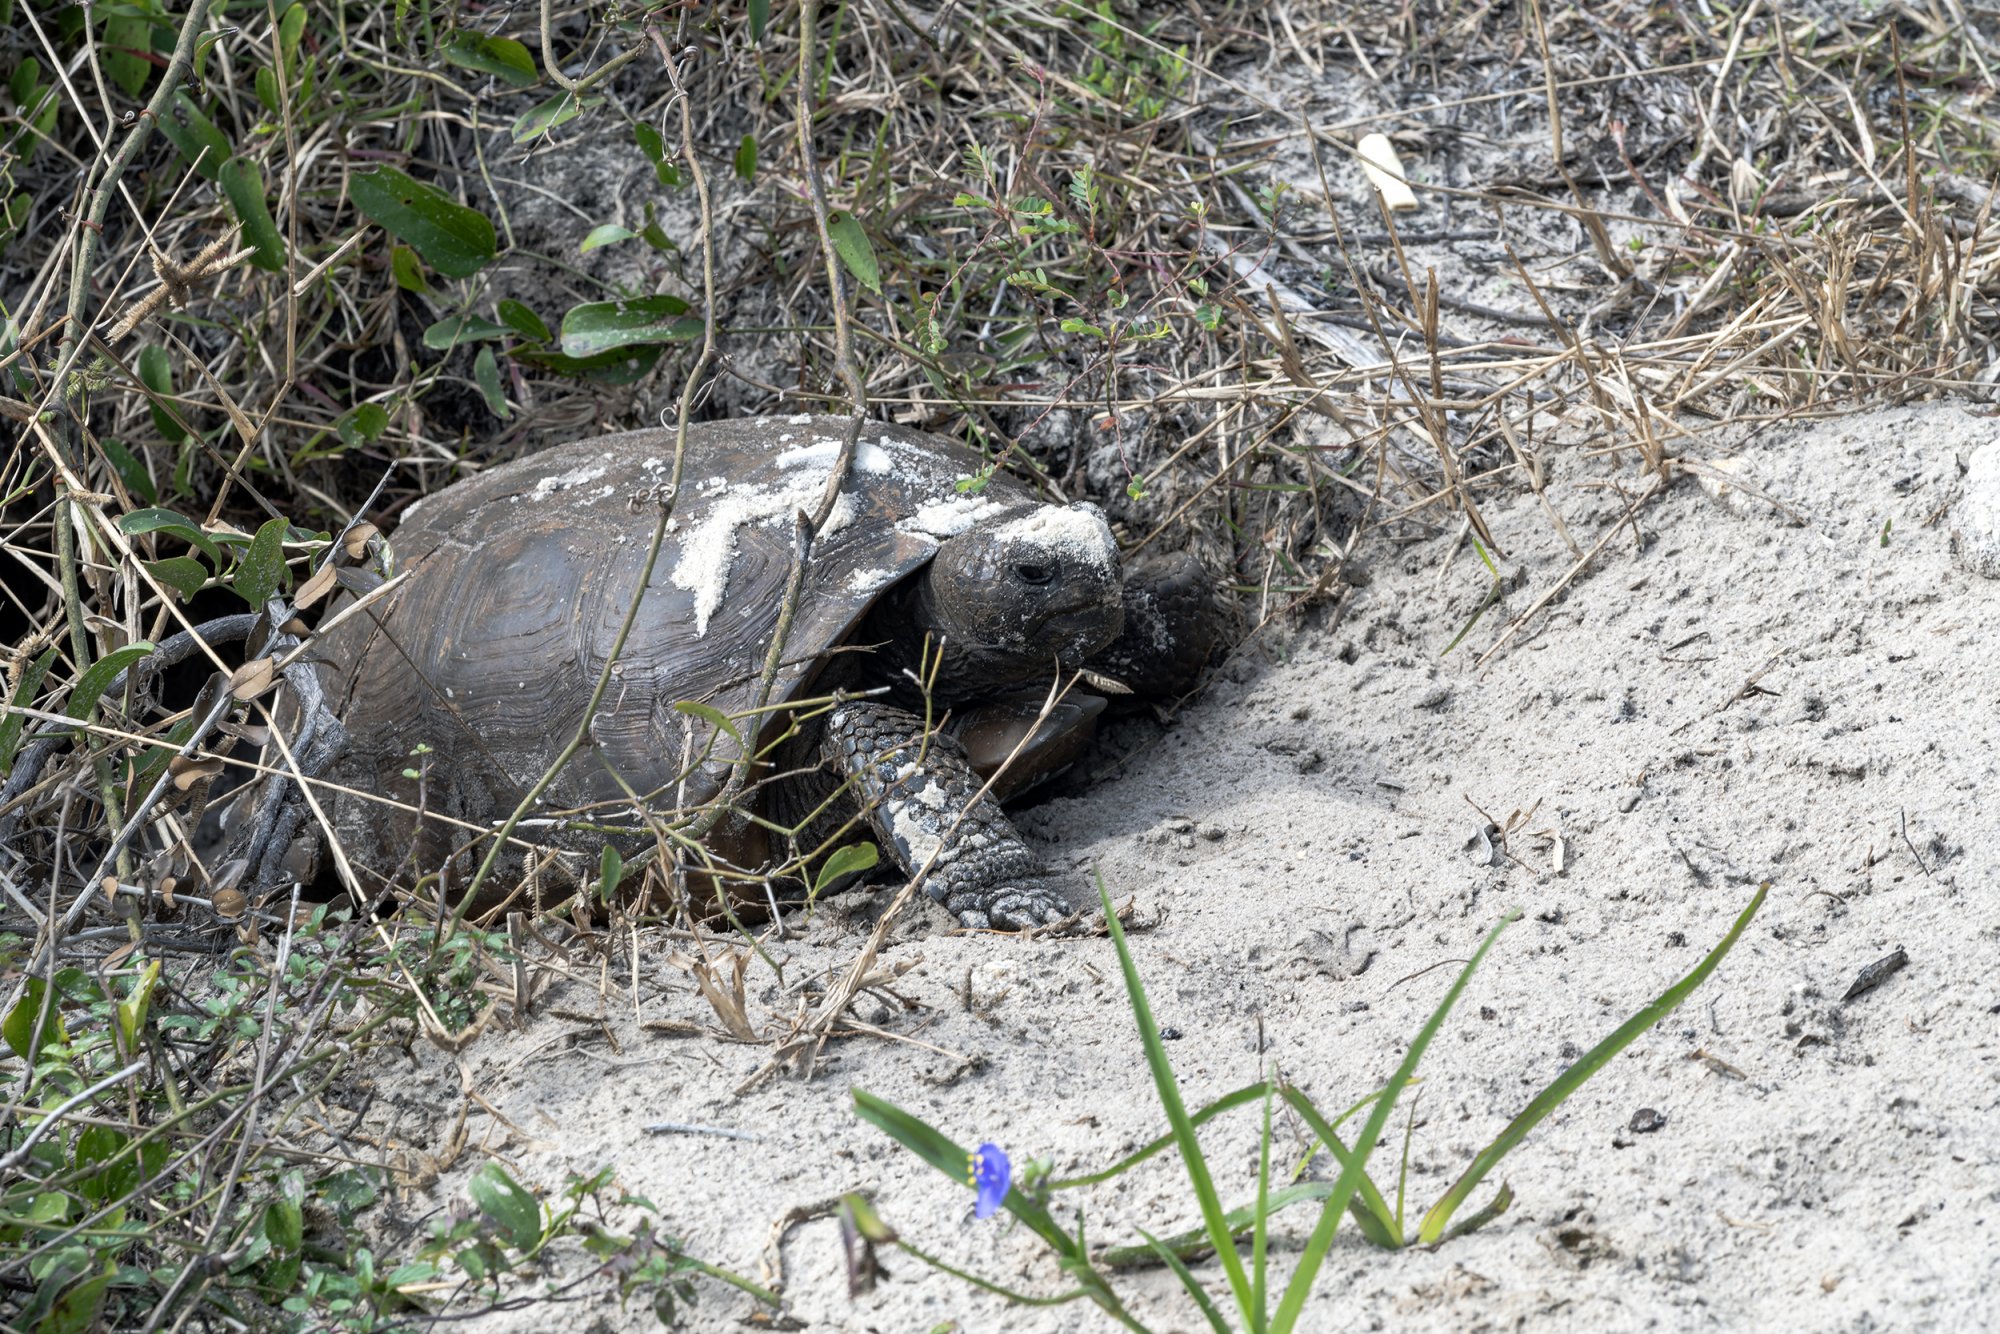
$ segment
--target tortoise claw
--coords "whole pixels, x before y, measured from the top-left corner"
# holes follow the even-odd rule
[[[1066,894],[1052,881],[1028,881],[1023,883],[994,886],[980,893],[955,896],[960,902],[947,901],[945,905],[957,915],[962,925],[969,929],[1022,930],[1057,923],[1075,912]],[[971,906],[961,906],[964,899],[977,900]]]

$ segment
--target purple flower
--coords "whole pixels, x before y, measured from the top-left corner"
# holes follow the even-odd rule
[[[983,1143],[969,1156],[967,1182],[977,1193],[975,1217],[983,1221],[999,1210],[1010,1188],[1012,1172],[1011,1163],[1006,1153],[995,1144]]]

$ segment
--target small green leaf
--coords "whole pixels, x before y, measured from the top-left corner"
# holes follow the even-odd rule
[[[554,335],[547,325],[534,311],[518,301],[503,298],[497,305],[499,319],[524,340],[546,344],[554,341]]]
[[[423,274],[420,260],[412,248],[398,244],[391,247],[391,269],[394,280],[400,289],[421,295],[429,294],[431,290]]]
[[[601,105],[604,100],[602,96],[586,96],[579,101],[576,96],[563,90],[539,103],[516,119],[512,128],[512,137],[517,144],[526,143],[572,120],[585,109]]]
[[[289,524],[284,518],[272,518],[259,527],[232,581],[232,587],[253,609],[262,610],[266,602],[274,596],[288,575],[282,546]]]
[[[152,993],[160,975],[160,962],[154,959],[148,963],[135,981],[129,994],[117,1002],[116,1015],[122,1054],[129,1060],[138,1050],[138,1040],[145,1023]]]
[[[149,641],[139,640],[115,650],[94,662],[81,675],[71,693],[65,709],[67,716],[81,720],[87,719],[118,674],[155,651],[155,645]]]
[[[813,894],[817,895],[846,877],[872,869],[878,863],[879,855],[876,845],[870,841],[839,847],[827,858],[815,876]]]
[[[163,585],[180,594],[184,602],[191,599],[207,584],[208,570],[192,556],[176,556],[157,561],[143,563],[146,570]]]
[[[165,348],[157,344],[149,344],[141,349],[138,360],[138,370],[142,383],[155,395],[170,399],[175,393],[169,356]],[[152,403],[152,417],[155,427],[168,442],[177,444],[187,440],[189,435],[161,403]]]
[[[206,532],[191,520],[171,510],[162,508],[145,508],[121,516],[118,521],[120,530],[128,535],[138,535],[153,532],[164,532],[187,541],[208,556],[213,566],[218,570],[225,564],[216,543]]]
[[[159,122],[160,131],[203,178],[213,181],[218,180],[223,165],[232,154],[228,140],[183,90],[176,90],[165,115]]]
[[[702,320],[687,315],[687,303],[666,294],[626,301],[587,303],[572,307],[563,317],[560,348],[567,357],[582,359],[621,348],[693,339],[702,335]]]
[[[477,316],[461,316],[442,320],[428,327],[421,336],[424,346],[435,351],[449,351],[457,346],[505,336],[509,331],[507,327]]]
[[[288,76],[296,74],[298,57],[307,16],[305,4],[295,2],[286,9],[280,17],[278,25],[279,49],[279,58]]]
[[[36,1327],[37,1334],[85,1334],[96,1326],[109,1286],[117,1275],[116,1267],[108,1264],[102,1271],[80,1280],[63,1291]]]
[[[151,23],[142,17],[120,15],[108,18],[105,24],[101,50],[104,66],[114,82],[128,95],[136,97],[148,84],[153,67],[141,54],[150,51]]]
[[[833,246],[843,265],[857,281],[870,290],[879,293],[881,289],[880,266],[871,243],[860,221],[852,213],[837,211],[829,216],[828,230]]]
[[[674,184],[667,176],[669,165],[664,137],[652,124],[643,121],[634,123],[633,129],[635,141],[655,170],[657,180],[664,185]]]
[[[51,646],[23,669],[11,702],[17,709],[32,705],[59,650]],[[10,712],[0,717],[0,775],[10,772],[27,718],[22,714]]]
[[[468,1183],[468,1191],[483,1214],[498,1228],[505,1240],[517,1250],[529,1251],[539,1242],[541,1234],[541,1208],[534,1195],[514,1181],[499,1163],[489,1160],[475,1172]]]
[[[377,440],[387,428],[389,421],[388,413],[380,404],[369,402],[357,405],[336,421],[336,429],[344,443],[351,447]]]
[[[622,385],[634,383],[650,372],[665,353],[661,345],[617,349],[586,358],[577,358],[541,349],[516,349],[512,354],[515,359],[546,368],[558,374],[585,379],[604,385]]]
[[[769,21],[770,0],[749,0],[748,9],[748,19],[750,31],[753,42],[761,41]]]
[[[1102,328],[1075,317],[1067,317],[1062,320],[1060,326],[1061,330],[1066,333],[1079,333],[1086,334],[1101,340],[1105,338],[1105,333]]]
[[[599,248],[635,238],[638,233],[617,224],[606,223],[595,227],[587,234],[578,247],[582,253],[588,253]]]
[[[33,195],[24,191],[15,194],[0,207],[0,248],[4,248],[6,242],[24,226],[32,209]]]
[[[527,48],[519,41],[511,38],[492,36],[461,29],[439,44],[439,53],[446,62],[465,68],[496,76],[514,88],[527,88],[538,82],[539,77],[534,61]]]
[[[255,72],[253,79],[253,87],[258,100],[272,117],[280,116],[283,110],[278,79],[274,70],[267,66],[260,66]]]
[[[511,415],[503,390],[494,352],[490,346],[481,346],[475,358],[474,367],[474,377],[484,400],[490,411],[501,420],[508,420]]]
[[[141,460],[136,457],[118,440],[100,436],[99,448],[118,476],[120,481],[129,492],[150,505],[157,501],[157,491],[150,475]]]
[[[0,1024],[0,1036],[17,1056],[26,1061],[30,1055],[30,1042],[47,993],[47,983],[43,978],[31,975],[24,980],[22,995]],[[52,1005],[43,1024],[43,1041],[66,1045],[70,1039],[59,1011]]]
[[[758,163],[758,147],[754,134],[746,133],[741,139],[734,160],[734,169],[739,178],[746,183],[753,183]]]
[[[739,748],[744,745],[743,735],[731,719],[713,706],[693,700],[682,700],[674,703],[673,707],[676,711],[705,722],[712,728],[729,736],[736,742]]]
[[[350,189],[355,205],[363,214],[412,247],[435,269],[449,278],[466,278],[477,272],[496,255],[496,236],[492,223],[482,213],[459,204],[434,186],[418,182],[402,171],[386,166],[352,177]]]
[[[601,903],[608,904],[612,902],[624,875],[624,868],[622,857],[613,846],[606,844],[602,850],[600,860],[600,872],[598,886],[598,898]]]
[[[224,164],[220,177],[220,183],[237,217],[243,225],[243,235],[255,248],[249,262],[268,271],[281,271],[285,266],[285,246],[268,209],[263,178],[255,163],[243,156],[233,156]]]

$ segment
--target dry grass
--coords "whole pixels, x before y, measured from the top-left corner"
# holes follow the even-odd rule
[[[1100,500],[1132,545],[1192,545],[1229,578],[1251,626],[1338,614],[1349,560],[1376,545],[1443,530],[1500,553],[1480,504],[1495,488],[1533,488],[1576,562],[1510,626],[1468,627],[1470,650],[1501,653],[1655,495],[1714,459],[1716,425],[1834,412],[1860,402],[1985,391],[1995,359],[1993,44],[1956,5],[1890,4],[1851,24],[1838,7],[1235,5],[1207,14],[1006,3],[926,11],[893,1],[819,15],[813,85],[797,96],[798,8],[779,4],[758,40],[741,14],[665,9],[655,19],[583,5],[493,11],[485,35],[517,38],[587,101],[580,115],[523,144],[508,126],[548,95],[439,56],[453,39],[445,13],[320,5],[295,39],[275,8],[230,4],[186,34],[199,107],[230,159],[194,168],[152,123],[182,15],[87,27],[21,2],[0,46],[21,109],[0,122],[0,202],[15,225],[0,258],[0,408],[14,441],[0,468],[0,631],[11,723],[51,737],[0,798],[0,958],[11,1006],[68,967],[114,1003],[152,961],[173,960],[161,1008],[206,1015],[218,956],[234,950],[231,1022],[76,1065],[74,1086],[6,1077],[11,1143],[66,1089],[116,1077],[71,1110],[174,1145],[171,1162],[134,1191],[157,1223],[214,1248],[240,1237],[292,1152],[321,1165],[348,1154],[416,1180],[441,1169],[328,1105],[328,1080],[368,1052],[364,1034],[422,1034],[450,1046],[534,994],[524,951],[565,972],[618,977],[631,925],[529,923],[453,945],[413,920],[299,931],[300,909],[210,885],[190,843],[216,759],[188,738],[263,733],[274,696],[199,689],[241,656],[192,656],[151,701],[135,688],[97,698],[123,649],[244,608],[261,529],[297,569],[336,539],[363,573],[381,551],[361,528],[482,464],[615,424],[834,404],[968,436],[1057,495]],[[439,351],[426,331],[520,301],[554,328],[573,304],[664,292],[714,306],[715,374],[683,343],[642,350],[642,367],[584,373],[520,335]],[[462,280],[415,272],[353,202],[357,171],[395,165],[492,219],[500,257]],[[872,949],[820,1013],[762,1021],[715,981],[719,1021],[808,1060],[873,973]],[[1353,142],[1387,132],[1412,172],[1421,210],[1391,217],[1361,183]],[[678,142],[683,107],[716,199],[662,185],[632,126]],[[1572,532],[1554,476],[1601,457],[1592,479],[1623,488],[1615,522]],[[827,277],[838,229],[867,236],[882,276],[836,312]],[[218,553],[190,571],[190,538],[119,521],[155,503],[197,522]],[[636,239],[578,254],[592,226],[646,227],[652,207],[667,247]],[[0,1259],[0,1289],[28,1301],[27,1262],[60,1244],[43,1239]],[[171,97],[158,107],[183,145],[205,138]],[[250,1148],[259,1125],[294,1127],[298,1149]],[[803,170],[792,120],[811,117],[818,179]],[[261,201],[270,226],[246,228],[226,186]],[[185,1268],[172,1301],[231,1288]],[[75,1228],[109,1208],[69,1180]],[[715,281],[701,281],[703,240],[717,244]]]

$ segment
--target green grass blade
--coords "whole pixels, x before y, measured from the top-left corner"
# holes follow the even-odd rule
[[[1418,1232],[1419,1243],[1428,1244],[1440,1240],[1451,1218],[1474,1188],[1528,1133],[1631,1042],[1667,1016],[1716,969],[1759,910],[1771,886],[1765,881],[1722,941],[1689,973],[1559,1075],[1477,1156],[1443,1198],[1426,1215]]]
[[[1271,1191],[1265,1210],[1267,1219],[1298,1203],[1324,1200],[1332,1194],[1335,1182],[1317,1180]],[[1192,1261],[1212,1253],[1213,1247],[1204,1225],[1163,1238],[1163,1243],[1183,1260]],[[1107,1248],[1098,1258],[1108,1268],[1127,1268],[1147,1263],[1154,1258],[1150,1247],[1142,1242]],[[1254,1227],[1258,1207],[1252,1203],[1230,1211],[1225,1216],[1225,1221],[1233,1236],[1240,1236]],[[1350,1201],[1350,1210],[1366,1228],[1367,1221],[1358,1199]]]
[[[1252,1276],[1253,1300],[1251,1311],[1253,1332],[1261,1334],[1268,1328],[1268,1270],[1267,1266],[1273,1099],[1268,1085],[1263,1103],[1263,1121],[1260,1142],[1259,1166],[1252,1247]]]
[[[1378,1189],[1364,1170],[1358,1178],[1353,1209],[1357,1224],[1370,1242],[1384,1249],[1399,1249],[1403,1243],[1392,1213]],[[1346,1168],[1352,1156],[1338,1136],[1336,1122],[1328,1122],[1301,1090],[1289,1086],[1282,1091],[1286,1101],[1298,1112],[1342,1169]]]
[[[1223,1265],[1240,1312],[1250,1312],[1251,1290],[1241,1257],[1237,1252],[1193,1126],[1182,1100],[1143,986],[1116,912],[1100,873],[1096,880],[1109,932],[1120,961],[1136,1025],[1162,1106],[1166,1113],[1199,1204],[1206,1229]]]
[[[1501,1189],[1487,1205],[1467,1218],[1447,1229],[1440,1239],[1442,1244],[1477,1230],[1503,1215],[1511,1205],[1513,1197],[1510,1183],[1503,1182]]]
[[[1179,1255],[1141,1228],[1141,1233],[1152,1253],[1176,1275],[1201,1311],[1215,1334],[1230,1334],[1230,1327],[1206,1291],[1194,1278]]]
[[[1062,1190],[1102,1183],[1119,1175],[1175,1143],[1173,1132],[1169,1131],[1107,1168],[1095,1173],[1055,1180],[1048,1183],[1049,1190]],[[1224,1095],[1190,1115],[1190,1126],[1199,1127],[1224,1111],[1258,1100],[1272,1088],[1268,1081],[1261,1081]]]
[[[1408,1084],[1430,1043],[1489,950],[1517,914],[1509,912],[1487,936],[1454,981],[1447,994],[1415,1038],[1401,1066],[1388,1081],[1339,1176],[1310,1237],[1299,1266],[1288,1283],[1271,1329],[1274,1334],[1291,1334],[1331,1243],[1340,1218],[1364,1174],[1365,1164],[1373,1150],[1403,1088]]]

